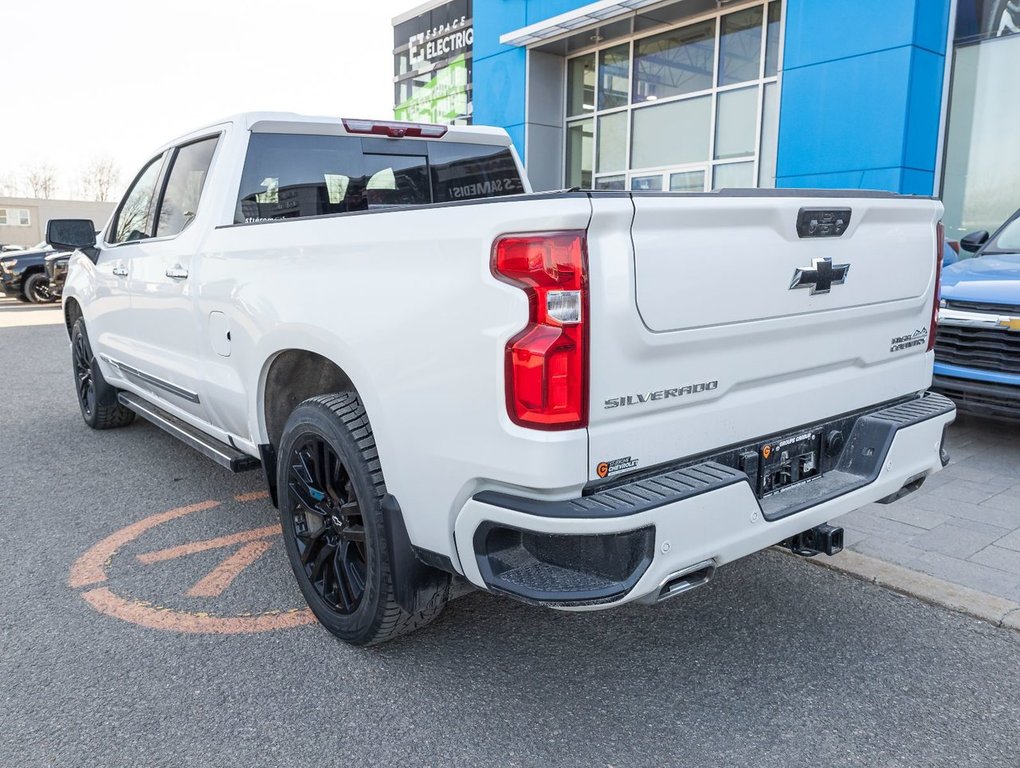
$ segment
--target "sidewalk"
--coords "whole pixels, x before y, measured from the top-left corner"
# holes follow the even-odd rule
[[[1020,426],[960,415],[949,431],[947,443],[951,458],[950,466],[926,482],[920,490],[890,505],[873,504],[839,518],[838,524],[844,526],[846,550],[867,557],[835,559],[831,565],[906,591],[912,589],[887,583],[884,576],[868,573],[870,558],[934,577],[939,580],[1020,605]],[[959,600],[947,598],[944,602],[951,604]],[[993,599],[990,604],[1009,605]],[[891,573],[908,574],[895,568]]]

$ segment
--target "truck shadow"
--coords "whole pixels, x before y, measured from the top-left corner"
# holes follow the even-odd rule
[[[975,691],[966,681],[988,673],[966,648],[942,640],[951,634],[994,633],[1008,651],[998,664],[1020,664],[1020,641],[1012,634],[772,551],[766,551],[720,569],[714,582],[682,598],[654,607],[633,606],[605,612],[577,614],[553,612],[478,593],[450,603],[447,614],[427,629],[372,651],[381,676],[404,679],[412,668],[416,686],[446,706],[449,718],[509,717],[539,743],[566,739],[583,750],[585,742],[619,741],[621,763],[670,761],[670,742],[745,744],[733,754],[758,763],[752,744],[783,744],[810,743],[821,749],[847,750],[843,734],[853,730],[859,740],[875,728],[895,739],[915,740],[882,723],[888,717],[928,717],[928,736],[915,735],[920,753],[935,748],[931,733],[945,727],[945,738],[960,739],[960,719],[966,719],[954,697],[965,694],[975,711],[1001,710],[1003,700],[1020,701],[1015,686],[1003,679],[1000,691]]]

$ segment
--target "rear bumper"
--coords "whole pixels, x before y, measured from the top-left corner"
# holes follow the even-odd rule
[[[543,500],[493,492],[478,493],[463,506],[456,520],[456,541],[464,575],[475,585],[531,602],[570,609],[593,609],[639,600],[655,601],[662,587],[678,573],[690,569],[709,570],[777,543],[862,506],[890,496],[942,468],[941,454],[944,430],[956,414],[951,400],[930,392],[925,397],[859,415],[835,469],[759,501],[745,473],[710,459],[693,465],[675,468],[573,499]]]
[[[1020,386],[1007,384],[936,375],[933,380],[933,389],[946,395],[955,402],[960,411],[996,419],[1020,420]]]

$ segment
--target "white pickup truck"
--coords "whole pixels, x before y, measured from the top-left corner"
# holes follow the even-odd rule
[[[944,466],[943,433],[955,412],[950,400],[929,392],[941,242],[939,202],[880,193],[744,190],[713,193],[531,192],[506,133],[496,130],[258,113],[208,126],[168,144],[141,170],[97,242],[91,221],[52,221],[47,240],[75,253],[62,297],[81,411],[89,427],[124,427],[139,414],[234,470],[262,467],[281,518],[287,552],[308,605],[328,629],[350,644],[377,643],[430,621],[465,583],[530,602],[565,609],[594,609],[670,598],[708,581],[718,566],[780,542],[805,555],[840,550],[842,530],[826,523],[868,502],[896,499]]]

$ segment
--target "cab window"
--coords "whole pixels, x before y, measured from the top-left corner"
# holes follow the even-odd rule
[[[310,217],[388,207],[426,204],[431,201],[427,161],[425,155],[377,154],[364,152],[362,138],[346,137],[255,133],[251,136],[241,183],[235,223]]]
[[[151,237],[153,233],[153,205],[157,185],[166,152],[150,161],[142,170],[126,194],[115,216],[111,232],[111,243],[117,244]]]
[[[251,134],[234,218],[235,224],[299,218],[485,198],[524,193],[524,187],[511,150],[506,147],[439,141],[400,140],[351,136],[268,134]]]
[[[160,206],[156,224],[156,237],[166,237],[176,235],[185,229],[195,217],[204,187],[218,138],[212,137],[179,147],[174,157]]]

